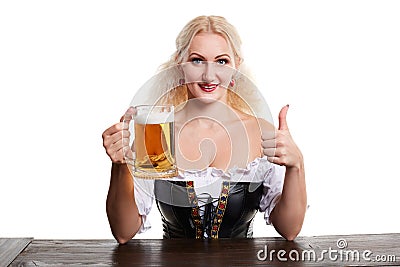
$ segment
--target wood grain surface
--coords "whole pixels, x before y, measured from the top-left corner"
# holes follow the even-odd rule
[[[0,238],[0,267],[7,266],[17,257],[20,253],[32,240],[32,238]]]
[[[400,266],[400,233],[394,234],[364,235],[330,236],[298,237],[293,243],[280,238],[227,239],[211,240],[202,240],[180,239],[163,240],[135,239],[124,245],[119,245],[113,240],[33,240],[29,246],[14,260],[11,266],[361,266]]]

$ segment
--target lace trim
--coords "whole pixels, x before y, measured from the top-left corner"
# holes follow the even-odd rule
[[[164,179],[166,180],[181,181],[193,181],[197,179],[211,176],[220,178],[224,180],[231,181],[254,182],[262,182],[264,179],[266,174],[272,167],[272,163],[269,162],[265,156],[261,158],[257,158],[253,161],[247,164],[245,168],[234,167],[227,171],[222,170],[215,167],[208,167],[202,170],[178,170],[178,177],[169,178]]]

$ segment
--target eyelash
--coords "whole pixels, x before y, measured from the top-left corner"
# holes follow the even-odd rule
[[[229,60],[227,59],[218,59],[217,62],[217,64],[225,65],[229,63]],[[192,63],[199,64],[204,61],[200,58],[192,58],[191,61]]]
[[[225,65],[229,63],[229,60],[225,59],[218,59],[217,62],[218,64]],[[221,63],[222,62],[224,63]]]
[[[193,58],[192,57],[191,62],[196,64],[200,64],[203,60],[199,58]]]

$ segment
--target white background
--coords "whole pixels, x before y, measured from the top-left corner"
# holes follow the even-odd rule
[[[399,204],[399,141],[400,131],[398,126],[400,78],[400,1],[278,1],[256,4],[249,1],[126,1],[0,1],[0,8],[0,165],[0,237],[29,236],[40,238],[112,238],[106,217],[105,202],[109,182],[110,162],[103,149],[101,135],[106,128],[117,122],[128,106],[136,90],[156,72],[158,66],[169,58],[174,49],[175,37],[186,22],[196,16],[214,14],[224,16],[236,26],[242,37],[245,61],[251,69],[276,119],[280,108],[289,102],[288,124],[295,140],[302,150],[305,158],[309,208],[301,235],[400,232]],[[157,209],[152,210],[153,229],[140,237],[161,238],[162,231]],[[278,235],[271,226],[264,226],[261,213],[257,218],[255,236]]]

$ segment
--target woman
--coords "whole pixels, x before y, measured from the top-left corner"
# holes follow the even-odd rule
[[[158,101],[170,103],[180,107],[176,113],[177,153],[177,164],[180,169],[179,176],[185,182],[175,182],[157,181],[154,188],[157,204],[163,218],[164,238],[180,237],[194,238],[252,237],[252,222],[257,210],[264,211],[267,224],[273,224],[276,230],[287,240],[293,240],[300,232],[305,214],[307,198],[306,194],[304,168],[302,154],[291,137],[286,120],[286,116],[289,106],[283,107],[279,114],[279,126],[276,131],[272,125],[248,112],[252,108],[234,90],[245,90],[243,80],[235,75],[236,71],[240,71],[242,66],[240,47],[240,39],[235,29],[224,18],[215,16],[200,16],[189,22],[177,37],[176,43],[177,49],[170,61],[163,65],[164,70],[175,65],[183,75],[179,85]],[[110,127],[103,134],[103,144],[112,162],[111,178],[107,202],[107,213],[112,232],[118,243],[125,243],[138,233],[142,232],[148,228],[147,216],[152,203],[135,183],[125,161],[123,151],[129,145],[127,124],[121,122]],[[210,198],[201,205],[200,194],[208,192],[193,192],[193,184],[189,177],[197,178],[196,183],[201,183],[203,179],[216,179],[239,170],[244,179],[235,183],[222,182],[218,194],[205,194]],[[194,196],[187,208],[160,200],[176,193],[176,197]],[[244,182],[250,173],[263,179],[250,190],[252,183]],[[174,187],[181,188],[174,191]],[[131,108],[128,112],[134,112]]]

